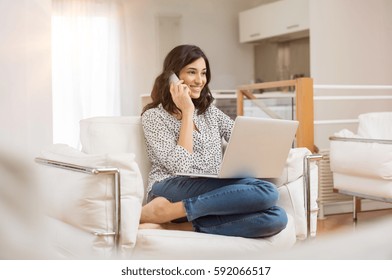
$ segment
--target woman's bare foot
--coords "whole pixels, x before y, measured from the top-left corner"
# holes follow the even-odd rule
[[[186,222],[182,223],[168,223],[162,224],[163,228],[169,230],[175,230],[190,231],[194,231],[193,226],[191,222]]]
[[[171,230],[177,230],[190,231],[194,231],[192,224],[193,223],[187,222],[183,222],[185,223],[165,223],[161,224],[147,223],[142,223],[139,225],[139,229],[152,229]]]
[[[185,209],[182,202],[178,202],[172,203],[164,197],[157,197],[150,202],[143,206],[141,214],[140,223],[149,223],[160,224],[167,223],[173,220],[180,218],[187,216],[186,215]]]

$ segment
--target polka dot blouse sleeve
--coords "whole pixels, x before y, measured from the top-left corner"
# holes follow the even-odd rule
[[[169,117],[164,115],[159,110],[151,109],[142,114],[142,122],[147,149],[147,153],[153,165],[160,168],[166,173],[174,174],[178,172],[186,172],[192,164],[193,160],[193,156],[185,149],[181,146],[177,144],[179,129],[177,130],[176,123],[168,118]]]
[[[227,141],[229,141],[234,124],[234,121],[227,115],[221,111],[221,110],[214,106],[211,106],[212,114],[214,116],[216,116],[220,132],[221,137],[225,139]]]

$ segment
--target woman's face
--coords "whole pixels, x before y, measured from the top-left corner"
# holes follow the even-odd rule
[[[206,72],[207,70],[205,61],[202,57],[187,65],[180,71],[179,76],[180,80],[183,80],[184,82],[189,88],[191,92],[190,95],[192,99],[199,99],[201,92],[207,81]]]

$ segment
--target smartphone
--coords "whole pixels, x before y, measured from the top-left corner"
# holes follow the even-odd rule
[[[179,79],[175,73],[172,73],[169,78],[169,84],[173,83],[177,83],[179,80]]]

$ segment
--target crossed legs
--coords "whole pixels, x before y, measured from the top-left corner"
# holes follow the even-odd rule
[[[166,226],[184,226],[184,224],[175,224],[169,222],[185,217],[193,223],[185,227],[201,232],[248,237],[260,237],[273,235],[285,228],[287,221],[286,213],[279,207],[275,206],[278,197],[278,193],[275,186],[268,182],[252,178],[240,179],[209,179],[177,177],[160,182],[154,185],[149,197],[150,202],[143,207],[141,218],[142,224],[150,223],[159,224],[161,228],[169,228]]]

